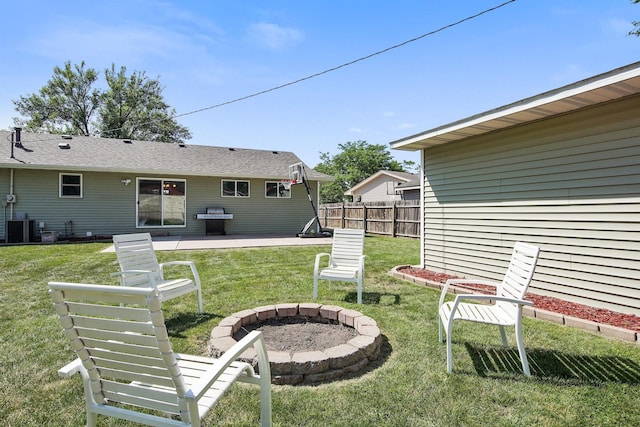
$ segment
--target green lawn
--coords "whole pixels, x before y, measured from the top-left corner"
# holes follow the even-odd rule
[[[466,323],[454,327],[454,374],[446,375],[446,348],[438,342],[437,309],[438,291],[392,278],[387,272],[396,265],[418,263],[419,241],[367,236],[364,249],[367,254],[364,305],[355,304],[355,284],[339,283],[321,286],[318,302],[355,309],[377,320],[385,339],[384,354],[381,360],[357,378],[314,386],[273,386],[273,421],[277,426],[513,426],[640,426],[640,347],[534,319],[524,319],[524,339],[527,346],[533,378],[522,376],[516,348],[501,348],[498,328]],[[110,273],[118,270],[114,253],[99,253],[107,244],[89,244],[0,247],[0,420],[8,426],[75,426],[84,424],[84,404],[80,377],[65,380],[58,377],[56,370],[72,359],[47,293],[48,280],[116,284]],[[329,250],[329,246],[158,252],[159,260],[194,259],[203,281],[204,314],[197,316],[195,294],[167,301],[164,310],[175,351],[205,354],[210,331],[225,316],[240,310],[283,302],[311,302],[313,261],[317,252]],[[206,420],[205,425],[257,425],[259,416],[257,387],[235,386]],[[101,425],[130,425],[101,417]]]

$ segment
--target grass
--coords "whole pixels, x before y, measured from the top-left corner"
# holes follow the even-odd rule
[[[498,328],[466,323],[454,327],[454,374],[446,374],[446,347],[438,342],[437,311],[438,291],[391,278],[387,272],[396,265],[418,263],[419,241],[367,236],[364,250],[367,255],[364,305],[355,304],[355,283],[321,284],[319,302],[355,309],[377,320],[385,339],[385,353],[381,360],[356,378],[314,386],[273,386],[274,426],[469,426],[482,425],[607,426],[640,425],[640,348],[636,345],[612,340],[577,330],[525,317],[524,339],[527,346],[533,377],[528,379],[521,374],[516,348],[501,348]],[[67,426],[84,424],[83,394],[79,376],[65,381],[57,376],[57,369],[72,359],[47,294],[48,280],[117,284],[108,274],[118,269],[114,253],[99,253],[107,244],[91,244],[0,247],[0,417],[7,426]],[[158,252],[159,260],[194,259],[204,283],[205,314],[197,315],[194,294],[169,301],[163,307],[175,351],[206,354],[208,335],[221,319],[236,311],[274,303],[311,301],[313,261],[316,253],[329,247],[302,247]],[[235,387],[205,420],[206,425],[256,426],[259,417],[257,389],[243,385]],[[100,425],[131,425],[102,417]]]

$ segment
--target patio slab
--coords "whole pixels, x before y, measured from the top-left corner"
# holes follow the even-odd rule
[[[333,242],[331,237],[316,237],[302,238],[290,235],[274,234],[268,234],[266,235],[219,235],[197,236],[156,236],[152,237],[154,249],[158,251],[169,250],[187,250],[210,249],[237,248],[260,247],[287,246],[296,246],[329,245]],[[114,252],[115,248],[111,246],[102,251],[105,252]]]

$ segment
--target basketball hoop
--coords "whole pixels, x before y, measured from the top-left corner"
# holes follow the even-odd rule
[[[280,181],[280,184],[286,189],[284,190],[289,190],[291,189],[291,185],[293,185],[297,183],[296,180],[292,179],[284,179]]]
[[[303,183],[305,179],[305,174],[304,167],[302,163],[298,163],[289,166],[289,180],[294,184]]]

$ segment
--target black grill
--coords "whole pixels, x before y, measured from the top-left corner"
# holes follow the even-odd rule
[[[233,214],[225,213],[224,208],[218,207],[206,207],[206,213],[196,215],[196,219],[206,220],[206,234],[218,234],[225,235],[226,233],[224,228],[225,226],[225,220],[229,219],[233,219]]]

